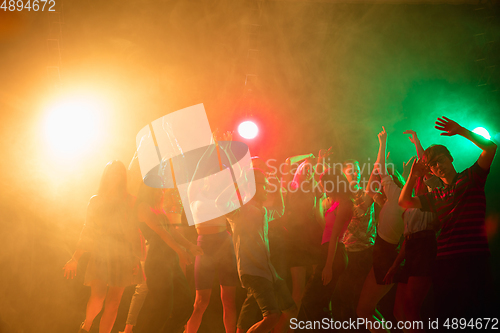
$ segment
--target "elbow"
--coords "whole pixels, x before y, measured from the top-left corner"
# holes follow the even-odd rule
[[[403,208],[410,208],[410,206],[408,202],[408,201],[403,198],[400,197],[398,201],[399,206]]]

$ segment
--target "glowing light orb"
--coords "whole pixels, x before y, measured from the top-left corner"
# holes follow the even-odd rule
[[[473,132],[484,137],[485,138],[489,140],[491,137],[489,133],[485,128],[481,127],[478,127],[474,129]]]
[[[243,138],[248,139],[254,139],[258,134],[258,128],[256,124],[251,121],[246,121],[241,123],[238,127],[238,132]]]
[[[70,100],[59,103],[50,109],[50,112],[45,122],[45,136],[50,146],[55,153],[66,156],[80,153],[93,147],[97,142],[101,135],[100,127],[99,104],[94,101],[86,99]]]

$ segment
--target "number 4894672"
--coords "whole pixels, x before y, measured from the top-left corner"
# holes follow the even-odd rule
[[[27,0],[25,3],[25,0],[3,0],[2,4],[0,7],[1,10],[8,11],[21,11],[25,10],[30,11],[55,11],[55,0]]]

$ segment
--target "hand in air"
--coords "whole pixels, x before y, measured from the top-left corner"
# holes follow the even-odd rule
[[[381,144],[386,142],[387,138],[387,131],[386,133],[385,127],[382,127],[383,130],[378,134],[379,143],[381,143]]]
[[[320,150],[318,154],[318,159],[325,159],[327,157],[332,155],[333,154],[332,147],[329,147],[327,150],[323,149]]]
[[[410,176],[421,177],[425,176],[429,171],[427,166],[425,164],[422,159],[418,159],[414,160],[410,173]]]
[[[403,174],[402,174],[405,179],[406,179],[408,175],[409,175],[414,162],[416,160],[416,156],[412,156],[408,161],[407,163],[403,162]]]
[[[72,258],[64,265],[63,270],[65,271],[64,273],[64,277],[66,277],[68,279],[73,279],[76,275],[77,270],[77,266],[78,262]]]
[[[438,130],[442,131],[441,135],[444,136],[452,136],[458,134],[462,128],[458,123],[448,118],[443,116],[442,118],[438,118],[436,122],[435,123],[435,128]]]
[[[410,134],[409,140],[414,144],[417,144],[419,140],[417,136],[417,133],[413,130],[407,130],[402,133],[404,134]]]

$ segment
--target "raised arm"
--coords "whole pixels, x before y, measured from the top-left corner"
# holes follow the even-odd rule
[[[379,144],[379,149],[376,162],[375,163],[367,185],[366,192],[380,207],[386,202],[380,192],[376,191],[374,187],[378,175],[382,176],[387,174],[385,161],[386,159],[386,148],[387,144],[386,142],[387,138],[387,134],[383,126],[383,130],[378,134]]]
[[[417,155],[418,158],[422,158],[424,155],[424,150],[421,144],[416,132],[412,130],[407,130],[402,134],[410,134],[409,140],[414,144],[416,149]]]
[[[440,135],[447,136],[459,135],[467,139],[483,150],[477,161],[478,164],[482,169],[487,170],[489,169],[496,153],[497,146],[494,142],[483,137],[461,126],[456,122],[446,117],[442,117],[437,119],[435,128],[443,132]]]
[[[404,208],[422,208],[421,202],[419,198],[413,196],[413,189],[415,185],[418,178],[421,177],[427,173],[427,168],[421,158],[420,160],[415,160],[412,166],[409,177],[402,190],[398,201],[399,205]]]
[[[387,175],[386,162],[387,139],[387,133],[385,129],[385,127],[382,127],[383,130],[378,134],[379,145],[379,149],[376,162],[374,167],[378,167],[380,176],[382,177],[386,175]]]

